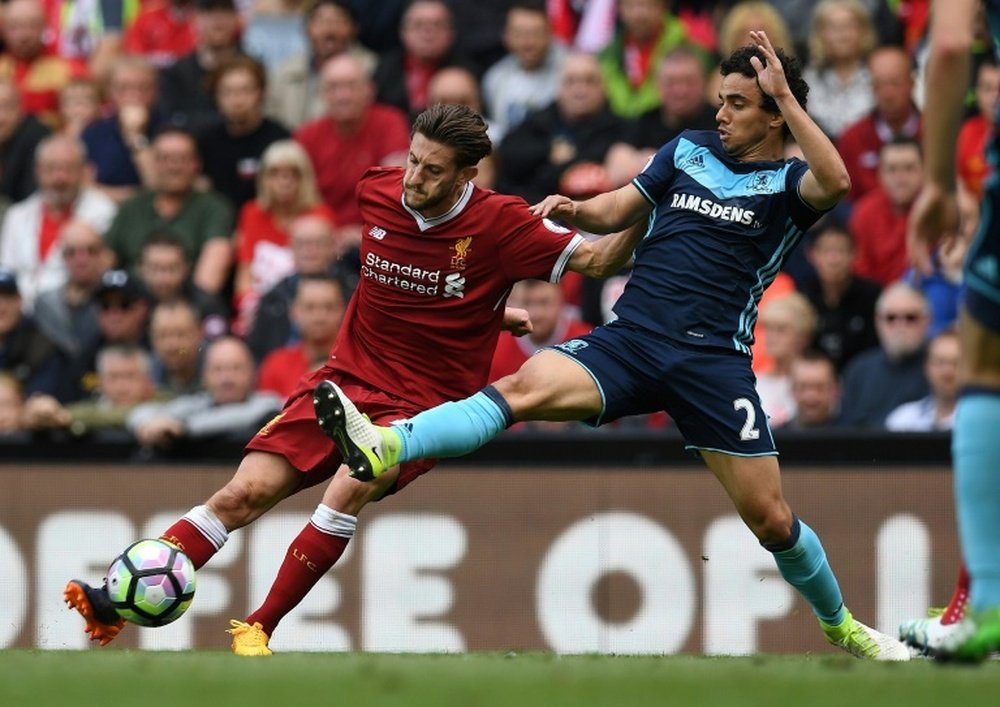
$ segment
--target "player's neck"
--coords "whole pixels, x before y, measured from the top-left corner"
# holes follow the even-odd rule
[[[784,159],[784,152],[783,145],[780,141],[766,140],[754,145],[748,146],[747,150],[739,154],[732,155],[733,158],[740,162],[775,161],[779,161]]]

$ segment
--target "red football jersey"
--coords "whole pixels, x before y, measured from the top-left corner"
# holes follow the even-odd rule
[[[446,214],[427,220],[403,204],[401,168],[371,168],[358,183],[357,196],[362,218],[361,277],[331,355],[330,366],[360,379],[384,391],[425,407],[469,396],[485,385],[502,322],[506,299],[514,282],[522,279],[559,280],[573,251],[584,239],[573,232],[532,216],[523,200],[468,185],[459,202]]]

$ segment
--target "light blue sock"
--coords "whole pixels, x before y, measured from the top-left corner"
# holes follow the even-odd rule
[[[828,562],[823,547],[816,533],[807,525],[796,517],[793,524],[791,537],[783,546],[765,545],[765,548],[772,552],[779,570],[786,581],[797,589],[810,604],[815,615],[829,625],[839,625],[846,617],[843,599],[838,583]]]
[[[394,423],[391,428],[398,433],[402,441],[399,463],[416,459],[453,457],[467,454],[479,448],[514,422],[511,410],[504,399],[491,385],[483,390],[462,401],[445,403],[425,411],[410,419]]]
[[[964,391],[957,405],[953,437],[954,480],[958,521],[962,550],[971,580],[970,603],[974,611],[1000,607],[1000,392],[975,389]]]

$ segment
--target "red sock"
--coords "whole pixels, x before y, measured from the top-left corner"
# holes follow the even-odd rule
[[[247,618],[247,623],[260,623],[269,636],[283,617],[299,604],[323,574],[327,572],[342,555],[350,539],[325,533],[317,529],[312,523],[308,523],[291,544],[274,582],[263,604]]]
[[[952,624],[959,621],[964,617],[969,594],[970,582],[964,563],[960,567],[958,579],[951,599],[941,618],[941,624],[946,625]]]
[[[191,560],[196,570],[206,564],[218,550],[207,537],[193,524],[182,517],[165,531],[160,538],[180,548]]]

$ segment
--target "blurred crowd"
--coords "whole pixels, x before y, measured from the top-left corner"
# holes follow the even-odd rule
[[[910,270],[904,246],[908,212],[923,182],[920,79],[930,0],[477,0],[7,0],[0,7],[0,437],[122,439],[165,450],[184,438],[246,437],[279,409],[300,376],[325,361],[357,282],[361,225],[353,189],[367,167],[404,164],[412,118],[433,102],[468,104],[486,117],[495,151],[481,163],[476,186],[516,194],[531,202],[557,192],[580,198],[626,184],[659,147],[686,129],[715,129],[719,61],[758,29],[802,62],[810,89],[808,111],[837,144],[853,179],[851,195],[809,233],[761,303],[753,365],[772,428],[850,427],[899,431],[947,430],[953,421],[959,351],[953,328],[962,286],[962,241],[939,253],[933,275]],[[612,307],[630,275],[627,270],[603,282],[568,276],[560,285],[529,281],[516,287],[509,303],[529,310],[535,330],[522,339],[501,336],[491,376],[512,372],[535,350],[582,334],[614,317]],[[967,112],[956,166],[969,236],[988,169],[984,155],[1000,81],[985,29],[968,84]],[[619,422],[615,427],[664,428],[671,420],[658,415]]]

